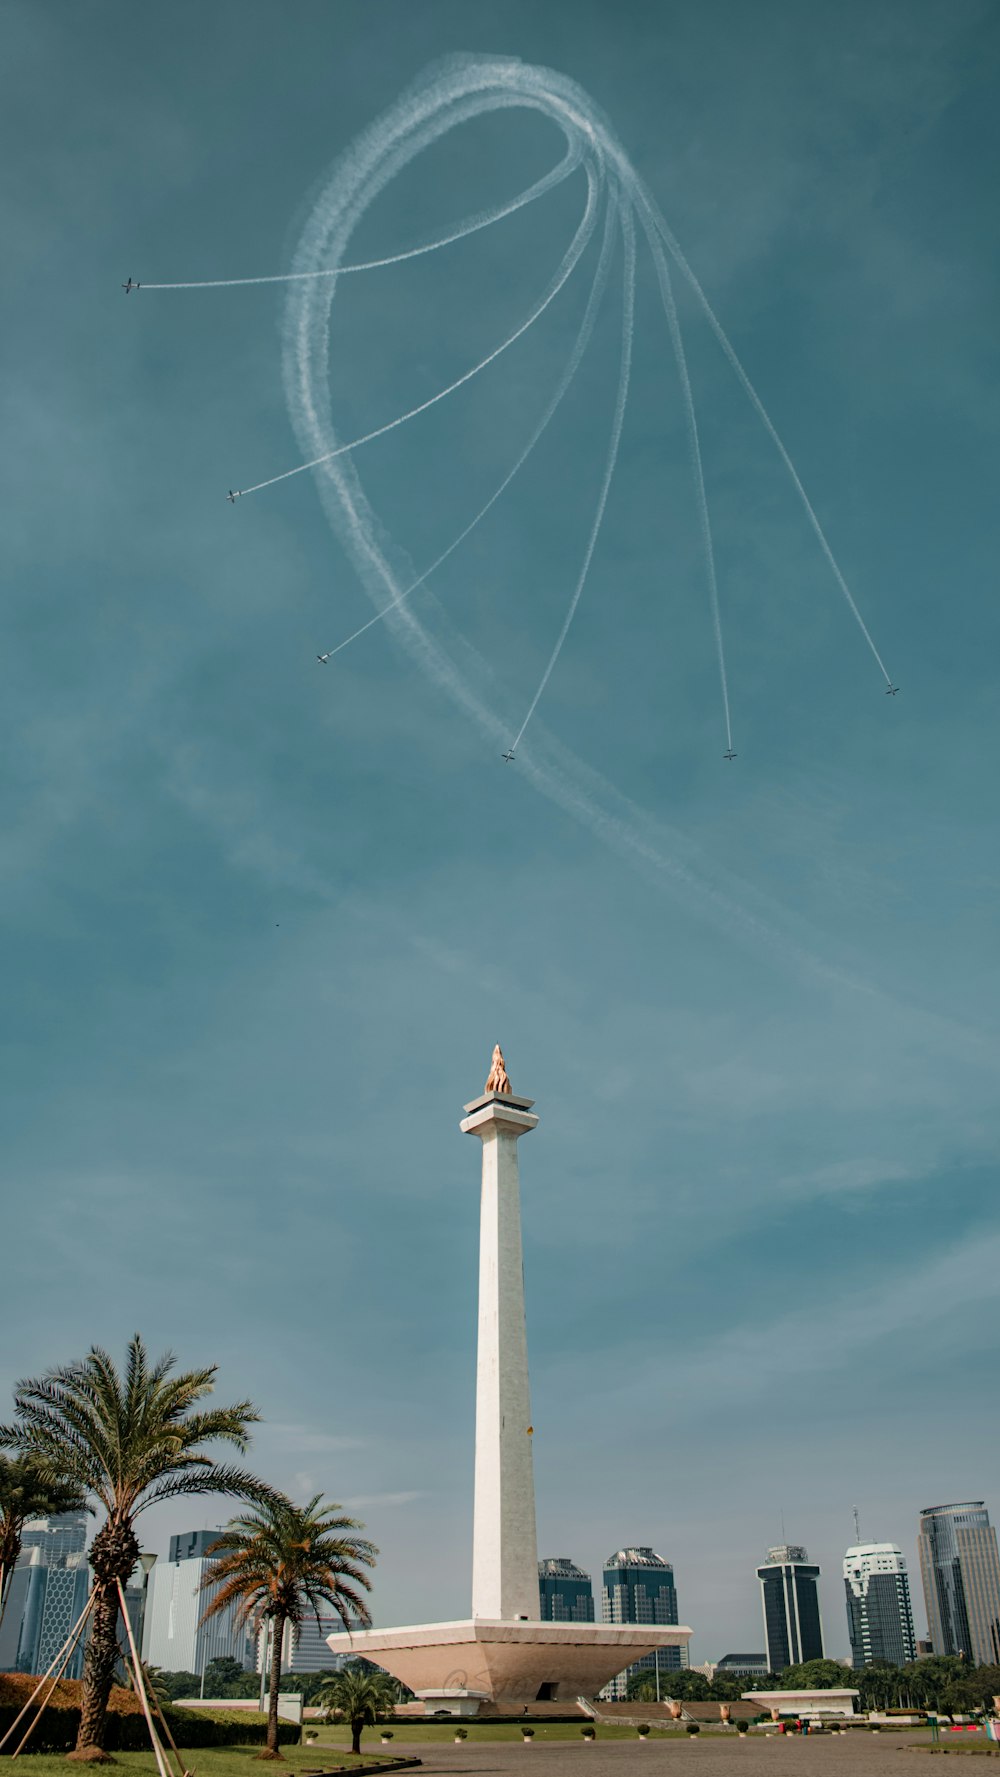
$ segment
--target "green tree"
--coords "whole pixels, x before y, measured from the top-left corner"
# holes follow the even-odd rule
[[[706,1676],[702,1672],[680,1669],[676,1670],[661,1670],[659,1687],[661,1700],[704,1701],[709,1699],[709,1685]],[[644,1671],[629,1683],[629,1696],[642,1701],[656,1700],[655,1674]],[[645,1687],[648,1681],[652,1687],[648,1694],[644,1688],[640,1691],[638,1687]],[[637,1687],[636,1691],[631,1690],[633,1681]]]
[[[183,1671],[160,1671],[159,1681],[168,1701],[173,1701],[178,1698],[190,1699],[199,1695],[200,1679],[195,1673]]]
[[[0,1622],[5,1611],[11,1577],[21,1551],[23,1528],[30,1519],[86,1509],[86,1497],[78,1487],[44,1477],[31,1456],[7,1456],[0,1454]]]
[[[84,1360],[57,1367],[41,1378],[19,1382],[15,1390],[16,1421],[0,1429],[0,1447],[16,1450],[33,1461],[44,1480],[95,1498],[105,1515],[89,1552],[96,1596],[85,1657],[79,1732],[73,1757],[102,1761],[108,1703],[118,1656],[119,1580],[124,1587],[139,1557],[135,1518],[151,1505],[180,1496],[217,1493],[259,1502],[274,1497],[273,1490],[244,1470],[217,1463],[204,1448],[220,1440],[244,1451],[258,1414],[250,1401],[205,1410],[199,1405],[213,1389],[216,1366],[174,1375],[176,1359],[168,1353],[152,1365],[138,1333],[130,1343],[122,1373],[103,1349],[93,1347]]]
[[[346,1628],[354,1624],[368,1625],[371,1619],[362,1593],[371,1589],[369,1574],[378,1550],[358,1533],[364,1527],[317,1494],[301,1509],[282,1496],[230,1522],[212,1549],[220,1554],[203,1576],[202,1588],[218,1588],[203,1613],[203,1622],[235,1605],[237,1622],[256,1627],[268,1622],[272,1638],[266,1757],[278,1758],[278,1709],[285,1624],[298,1628],[311,1612],[319,1622],[321,1605],[331,1606]]]
[[[751,1688],[752,1681],[745,1676],[726,1671],[727,1672],[716,1672],[709,1684],[709,1697],[711,1701],[729,1702],[741,1700],[744,1690]]]
[[[392,1716],[398,1696],[398,1687],[394,1679],[363,1662],[348,1664],[339,1672],[329,1676],[317,1695],[316,1702],[325,1707],[328,1720],[339,1716],[349,1723],[352,1737],[352,1753],[360,1754],[362,1729]]]
[[[966,1662],[955,1656],[931,1655],[908,1664],[903,1670],[909,1692],[914,1702],[921,1707],[943,1710],[947,1708],[944,1697],[949,1686],[968,1672]]]
[[[787,1690],[812,1688],[831,1689],[848,1687],[851,1682],[850,1670],[839,1662],[831,1659],[816,1659],[799,1664],[790,1666],[780,1674],[780,1688]]]
[[[227,1656],[220,1656],[208,1662],[205,1668],[204,1693],[205,1697],[224,1698],[235,1698],[256,1695],[259,1689],[259,1679],[255,1673],[247,1671],[237,1660]]]

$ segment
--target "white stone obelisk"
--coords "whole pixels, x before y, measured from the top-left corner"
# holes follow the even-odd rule
[[[484,1096],[466,1106],[461,1129],[482,1141],[482,1160],[472,1608],[473,1619],[538,1621],[540,1616],[531,1421],[524,1297],[517,1142],[522,1134],[536,1127],[538,1118],[529,1112],[533,1101],[513,1096],[498,1048]]]

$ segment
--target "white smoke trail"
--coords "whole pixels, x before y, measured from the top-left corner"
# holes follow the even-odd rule
[[[389,422],[291,469],[239,491],[240,497],[257,492],[324,464],[396,429],[429,409],[467,383],[491,364],[528,331],[546,310],[567,281],[578,262],[590,238],[597,218],[601,184],[588,170],[588,198],[584,215],[556,273],[547,287],[543,297],[524,322],[499,345],[460,377],[428,399]]]
[[[634,326],[635,287],[635,235],[631,210],[624,205],[620,210],[624,254],[622,336],[619,381],[610,441],[599,498],[579,576],[565,617],[548,662],[510,751],[515,752],[532,718],[547,685],[565,642],[586,582],[603,519],[618,455],[629,389]]]
[[[333,170],[307,222],[295,258],[295,271],[338,266],[354,229],[377,195],[415,156],[459,122],[497,108],[525,106],[549,118],[570,142],[578,140],[589,179],[614,175],[622,204],[655,216],[649,197],[612,132],[581,88],[557,73],[501,58],[455,58],[431,72],[361,134]],[[371,599],[417,664],[500,753],[512,725],[475,687],[491,678],[487,663],[452,631],[446,647],[400,596],[414,571],[385,533],[365,494],[353,460],[338,453],[330,399],[330,315],[337,288],[336,278],[290,284],[284,324],[285,379],[290,414],[301,448],[323,464],[316,484],[333,531],[340,537]],[[575,756],[565,754],[537,722],[520,767],[534,788],[634,866],[651,873],[694,911],[743,941],[769,950],[798,971],[822,983],[870,994],[869,984],[825,961],[785,910],[768,903],[756,908],[748,885],[720,886],[683,860],[684,842],[676,835],[658,836],[648,820]]]
[[[575,345],[555,391],[529,440],[511,469],[472,520],[433,562],[393,600],[336,646],[326,652],[324,658],[330,660],[379,623],[394,609],[403,603],[436,572],[487,515],[531,455],[562,401],[577,373],[590,340],[607,281],[617,218],[616,209],[609,204],[606,211],[606,223],[601,255]]]
[[[650,230],[647,236],[656,268],[684,402],[692,467],[702,539],[721,687],[728,753],[732,751],[732,732],[727,674],[719,602],[713,538],[705,485],[699,430],[683,340],[667,262],[656,235]]]
[[[544,176],[505,204],[477,212],[456,224],[445,234],[431,241],[386,257],[343,265],[337,268],[237,278],[152,283],[142,282],[138,287],[145,291],[191,290],[229,288],[337,277],[391,266],[431,253],[465,238],[507,217],[540,198],[572,174],[580,164],[582,152],[579,142],[572,142],[560,162]]]
[[[664,243],[695,295],[728,361],[775,446],[790,477],[828,565],[888,685],[893,684],[890,675],[849,587],[792,459],[759,395],[715,313],[697,277],[664,219],[648,195],[644,194],[644,205]]]

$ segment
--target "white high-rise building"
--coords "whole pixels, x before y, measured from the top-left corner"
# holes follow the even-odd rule
[[[199,1677],[213,1659],[223,1657],[235,1659],[246,1669],[253,1669],[254,1659],[246,1628],[237,1627],[234,1607],[202,1624],[200,1619],[214,1592],[201,1589],[202,1579],[214,1560],[206,1553],[209,1546],[218,1540],[218,1530],[203,1530],[171,1538],[169,1558],[157,1562],[150,1572],[143,1635],[142,1659],[154,1666],[168,1672],[189,1672]]]
[[[899,1667],[917,1658],[909,1584],[905,1560],[898,1546],[884,1542],[854,1545],[846,1551],[843,1568],[853,1664],[857,1668],[882,1660]]]

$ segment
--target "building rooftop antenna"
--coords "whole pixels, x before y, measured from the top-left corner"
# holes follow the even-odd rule
[[[858,1507],[856,1505],[852,1508],[855,1531],[855,1538],[856,1544],[860,1545],[861,1541],[859,1515]]]

